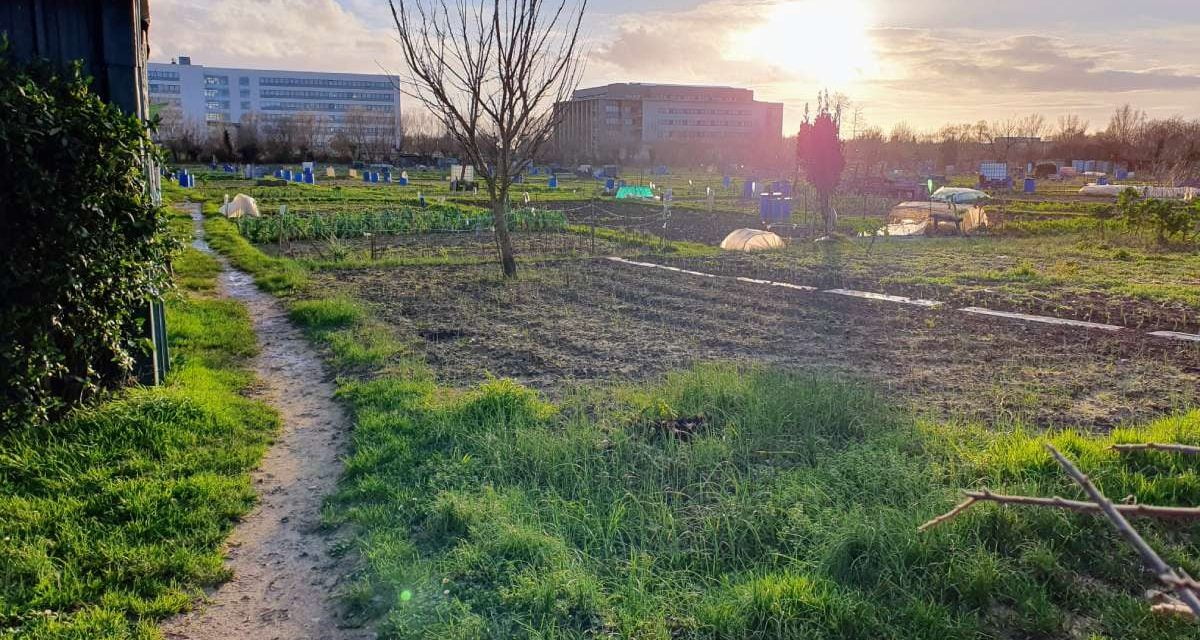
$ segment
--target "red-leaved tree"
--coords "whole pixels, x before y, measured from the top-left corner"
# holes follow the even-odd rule
[[[836,224],[836,213],[829,204],[838,184],[845,166],[845,159],[840,134],[841,104],[831,100],[829,93],[818,94],[816,116],[811,118],[807,104],[804,118],[797,135],[797,164],[817,193],[818,204],[825,226],[825,235],[832,233]]]

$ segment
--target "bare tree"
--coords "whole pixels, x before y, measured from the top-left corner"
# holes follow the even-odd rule
[[[1089,123],[1083,120],[1077,115],[1072,114],[1059,117],[1056,128],[1053,134],[1055,154],[1067,160],[1082,159],[1088,145],[1087,134]]]
[[[990,139],[995,161],[1008,163],[1013,148],[1018,142],[1017,133],[1019,129],[1019,122],[1013,118],[993,121],[989,127]]]
[[[402,89],[435,116],[458,145],[487,185],[504,276],[514,277],[516,264],[507,225],[506,210],[510,188],[515,177],[525,170],[550,138],[557,122],[553,105],[568,98],[578,82],[583,67],[576,51],[586,0],[574,5],[565,0],[510,0],[474,3],[467,0],[389,0],[408,74]]]
[[[1103,133],[1103,142],[1111,160],[1115,162],[1125,161],[1130,163],[1130,168],[1133,168],[1135,152],[1134,148],[1146,123],[1146,116],[1145,112],[1135,108],[1128,103],[1117,109],[1111,117],[1107,128]]]

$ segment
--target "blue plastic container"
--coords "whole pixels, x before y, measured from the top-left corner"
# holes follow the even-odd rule
[[[409,184],[409,179],[405,177],[401,176],[403,177],[398,178],[398,182],[399,186],[408,186]]]
[[[614,190],[615,186],[615,179],[610,177],[606,179],[605,184],[605,190],[610,191]]]
[[[1097,185],[1108,185],[1109,182],[1107,176],[1100,176],[1097,180]]]
[[[1033,194],[1036,190],[1036,180],[1033,178],[1024,178],[1024,192],[1028,194]]]
[[[557,176],[551,175],[548,181],[548,187],[554,189],[558,187],[558,181]]]
[[[732,180],[730,176],[724,176],[722,180],[723,188],[727,190],[730,189]]]

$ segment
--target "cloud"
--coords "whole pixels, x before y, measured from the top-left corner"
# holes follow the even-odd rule
[[[900,77],[887,77],[877,80],[880,84],[890,86],[923,86],[934,92],[944,92],[951,88],[962,91],[1016,92],[1113,92],[1191,90],[1200,89],[1200,74],[1181,67],[1159,67],[1139,69],[1110,68],[1108,62],[1122,54],[1121,50],[1082,46],[1065,38],[1041,35],[1018,35],[992,39],[981,36],[957,36],[949,32],[936,33],[926,29],[883,28],[874,30],[872,34],[884,65],[899,72]]]
[[[381,67],[395,72],[402,64],[387,6],[380,6],[377,19],[369,21],[360,10],[352,11],[334,0],[210,0],[200,3],[189,0],[155,0],[151,14],[151,58],[160,62],[179,55],[191,55],[194,63],[206,65],[372,73],[381,73]]]
[[[609,33],[595,41],[590,53],[589,63],[601,70],[588,75],[610,74],[625,80],[687,82],[751,85],[796,80],[794,75],[778,67],[730,57],[727,53],[730,38],[763,22],[763,16],[776,1],[740,2],[736,0],[713,0],[688,9],[668,12],[650,11],[622,17]]]

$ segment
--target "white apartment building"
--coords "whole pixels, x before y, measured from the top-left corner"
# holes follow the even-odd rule
[[[239,124],[251,114],[262,124],[302,115],[314,117],[326,139],[345,127],[349,117],[360,130],[358,134],[393,140],[393,147],[399,146],[401,105],[397,77],[385,75],[337,73],[210,67],[192,64],[189,57],[181,56],[169,63],[150,62],[148,66],[148,85],[151,104],[179,107],[185,119],[199,122]]]

